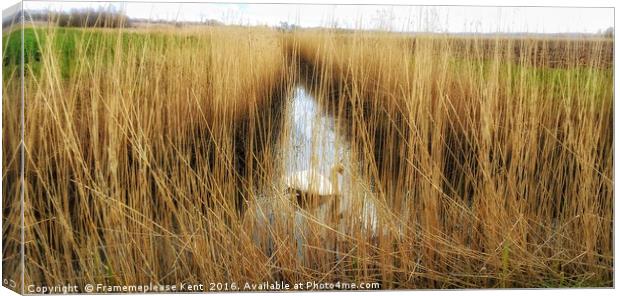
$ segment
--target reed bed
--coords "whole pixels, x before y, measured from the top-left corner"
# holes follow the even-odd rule
[[[171,31],[139,34],[97,29],[64,30],[51,26],[29,32],[38,43],[39,62],[26,65],[26,164],[25,169],[26,283],[51,285],[69,281],[81,283],[94,282],[120,283],[161,282],[206,278],[223,280],[232,275],[222,266],[252,255],[256,250],[239,251],[248,245],[243,236],[238,220],[249,189],[257,185],[251,181],[269,172],[262,166],[279,119],[277,104],[286,85],[284,62],[276,33],[266,30],[240,28],[182,33]],[[18,242],[19,206],[4,205],[14,211],[7,217],[5,234],[14,240],[6,247],[14,251]],[[7,166],[5,193],[15,197],[18,186],[14,174],[15,166]],[[7,130],[18,131],[17,112],[9,112],[14,104],[5,104]],[[7,271],[17,268],[19,260],[10,260],[4,265]],[[5,134],[5,141],[14,141],[19,138],[11,132]],[[253,268],[248,263],[238,274]],[[16,142],[9,142],[5,147],[16,147]],[[56,45],[71,43],[68,49]],[[71,57],[65,56],[66,50],[71,50]],[[225,249],[237,251],[225,255]],[[6,88],[19,86],[17,82]]]
[[[37,285],[104,283],[112,285],[199,283],[259,283],[264,281],[377,282],[384,289],[424,288],[613,286],[613,74],[607,62],[609,41],[578,40],[555,51],[571,62],[587,48],[589,58],[552,67],[531,58],[545,55],[545,40],[496,38],[492,41],[431,36],[413,38],[391,33],[306,30],[285,33],[266,28],[222,27],[151,29],[63,29],[53,26],[26,29],[34,48],[25,70],[25,282]],[[283,165],[281,141],[288,128],[283,115],[294,83],[303,83],[338,124],[350,145],[354,160],[347,167],[353,179],[346,208],[337,218],[320,218],[301,212],[278,185]],[[8,66],[4,82],[3,122],[4,274],[19,269],[19,212],[18,131],[19,71]],[[299,258],[293,231],[301,214],[306,227],[303,258]],[[370,201],[376,209],[377,230],[371,232],[359,214]],[[515,55],[514,47],[531,54]]]
[[[613,248],[613,153],[613,96],[610,42],[605,40],[549,40],[498,38],[493,40],[473,38],[468,40],[447,37],[425,36],[413,40],[394,34],[362,33],[340,33],[332,31],[305,32],[292,35],[287,45],[305,74],[305,80],[336,116],[347,119],[341,122],[361,160],[359,169],[376,196],[390,211],[395,222],[405,226],[401,234],[392,232],[381,238],[388,241],[381,250],[390,259],[381,263],[381,277],[393,287],[450,287],[534,287],[562,285],[609,285],[612,280]],[[564,63],[555,62],[560,55]]]

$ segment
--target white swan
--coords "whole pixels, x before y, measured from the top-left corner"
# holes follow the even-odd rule
[[[315,170],[305,170],[292,173],[283,180],[286,187],[286,191],[290,193],[295,193],[298,204],[301,208],[308,210],[314,210],[332,198],[336,198],[340,197],[340,191],[338,181],[338,175],[344,173],[344,167],[340,162],[331,167],[329,178],[327,178]]]
[[[308,244],[316,244],[316,236],[321,238],[321,248],[332,251],[336,256],[336,260],[340,260],[342,255],[338,242],[340,234],[336,234],[332,239],[327,239],[332,231],[322,225],[326,224],[340,233],[348,233],[352,228],[357,229],[358,223],[362,223],[361,227],[370,234],[370,237],[375,238],[378,231],[378,220],[376,202],[371,193],[343,194],[339,179],[340,174],[344,174],[344,166],[340,162],[332,166],[328,177],[315,170],[298,171],[284,176],[276,187],[277,195],[282,198],[273,199],[270,194],[259,196],[255,203],[253,241],[265,251],[267,256],[272,256],[275,249],[274,230],[283,225],[293,222],[291,237],[294,241],[295,255],[298,261],[303,265],[312,264],[312,253],[315,248],[308,248]],[[344,182],[360,182],[348,179]],[[284,188],[288,194],[282,195]],[[279,235],[279,239],[285,238]]]

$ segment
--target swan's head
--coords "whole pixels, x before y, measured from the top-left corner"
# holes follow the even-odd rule
[[[341,162],[337,162],[332,168],[332,172],[335,172],[340,174],[344,173],[344,166]]]

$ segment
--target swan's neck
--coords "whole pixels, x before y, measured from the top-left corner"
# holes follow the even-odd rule
[[[338,173],[336,169],[332,169],[330,173],[330,181],[332,185],[333,191],[335,195],[339,195],[340,193],[339,183],[338,178]]]

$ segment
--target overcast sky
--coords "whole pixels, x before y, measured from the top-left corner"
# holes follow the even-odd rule
[[[463,6],[400,6],[378,5],[319,5],[285,4],[162,3],[98,2],[91,3],[77,2],[49,2],[28,1],[24,3],[26,9],[34,9],[69,10],[73,8],[83,8],[114,7],[135,18],[189,21],[198,21],[206,19],[213,19],[229,24],[260,25],[278,25],[282,21],[306,27],[331,27],[367,29],[386,29],[400,31],[463,32],[482,32],[487,33],[500,32],[561,33],[592,33],[614,26],[613,8],[530,7],[485,7]]]

